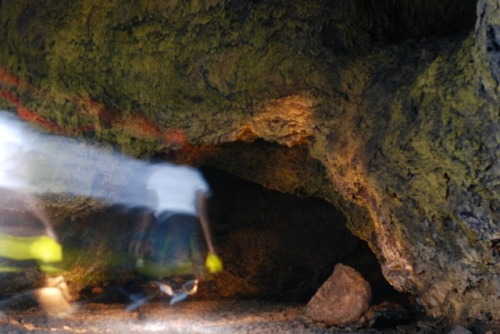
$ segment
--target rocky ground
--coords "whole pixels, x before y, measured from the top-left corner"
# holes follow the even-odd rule
[[[139,311],[127,312],[124,304],[86,303],[79,304],[71,315],[62,319],[49,319],[38,307],[26,310],[5,312],[0,320],[0,333],[24,333],[28,332],[41,333],[168,333],[304,333],[316,334],[329,333],[449,333],[443,320],[415,320],[410,324],[389,324],[384,328],[342,328],[327,327],[310,321],[303,316],[303,305],[278,303],[250,300],[192,300],[171,306],[165,301],[157,301],[144,305]],[[478,323],[469,325],[470,332],[463,328],[455,328],[455,333],[496,333],[500,328],[491,323],[487,325]],[[382,323],[378,327],[384,327]]]

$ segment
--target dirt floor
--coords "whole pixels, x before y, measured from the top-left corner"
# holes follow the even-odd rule
[[[396,325],[382,329],[329,328],[306,320],[301,312],[304,305],[275,303],[251,300],[189,300],[172,306],[167,302],[157,301],[146,304],[137,311],[127,312],[124,304],[82,303],[77,306],[72,314],[62,319],[47,318],[43,311],[34,307],[27,310],[4,312],[0,319],[0,333],[173,333],[257,333],[261,334],[300,333],[308,334],[343,333],[448,333],[444,325],[440,320],[415,322],[405,325]],[[496,333],[496,329],[490,330],[483,327],[472,333]]]
[[[159,302],[149,303],[141,307],[140,311],[126,312],[124,304],[101,304],[91,303],[80,305],[74,313],[63,319],[48,319],[43,312],[35,308],[24,311],[17,311],[4,315],[0,322],[0,332],[5,333],[22,333],[26,332],[47,333],[166,333],[324,333],[337,333],[332,329],[328,329],[318,325],[311,324],[301,319],[301,305],[267,303],[252,301],[188,301],[171,306],[166,302]]]

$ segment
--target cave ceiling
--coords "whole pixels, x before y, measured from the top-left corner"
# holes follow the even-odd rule
[[[10,1],[0,1],[0,108],[16,111],[20,117],[52,133],[83,138],[111,146],[140,159],[166,159],[199,166],[214,166],[272,189],[304,197],[321,197],[342,211],[352,232],[366,241],[378,259],[386,278],[396,289],[417,295],[421,304],[431,315],[462,319],[487,312],[500,319],[499,191],[500,29],[500,4],[499,0],[461,1],[360,0],[356,1],[200,1]]]

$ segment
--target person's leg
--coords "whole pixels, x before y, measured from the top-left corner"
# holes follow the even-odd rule
[[[135,261],[142,258],[146,253],[151,252],[146,242],[150,228],[155,224],[155,219],[154,215],[152,211],[146,208],[137,208],[132,208],[127,210],[130,215],[138,218],[133,228],[130,239],[128,247],[129,255],[130,253],[135,263]]]
[[[156,273],[154,275],[158,278],[189,274],[198,275],[203,267],[203,258],[206,251],[199,221],[195,216],[179,214],[164,214],[159,216],[157,220],[151,227],[148,233],[148,242],[151,253],[145,256],[145,260]]]

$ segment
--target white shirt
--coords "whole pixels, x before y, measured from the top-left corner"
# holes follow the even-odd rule
[[[157,214],[166,211],[197,215],[197,196],[200,191],[205,194],[209,194],[209,187],[200,172],[194,168],[186,166],[181,166],[165,163],[150,166],[151,172],[147,181],[147,189],[156,194],[156,202],[153,208]]]

